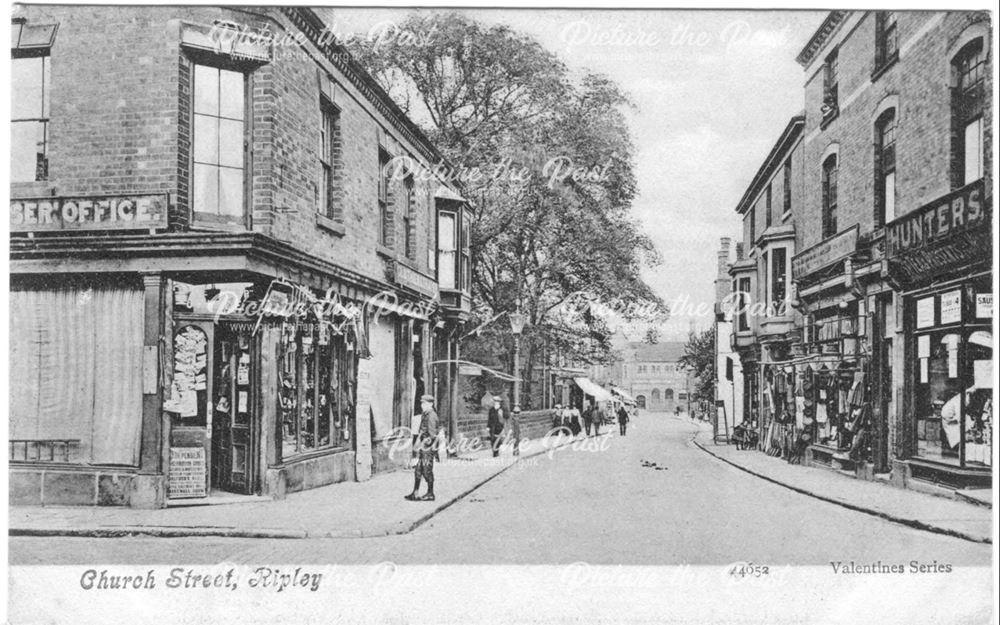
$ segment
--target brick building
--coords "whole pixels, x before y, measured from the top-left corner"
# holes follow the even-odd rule
[[[780,423],[788,435],[778,444],[807,446],[805,457],[813,463],[854,470],[863,478],[887,472],[896,484],[921,488],[932,482],[958,488],[991,483],[992,415],[990,371],[992,364],[992,100],[989,14],[969,12],[830,11],[797,58],[805,70],[805,112],[801,121],[801,175],[792,166],[792,179],[800,175],[801,200],[792,202],[794,254],[786,256],[793,285],[786,297],[793,313],[785,347],[760,351],[758,366],[770,355],[777,358],[755,377],[759,388],[749,390],[748,411]],[[749,323],[737,329],[737,344],[754,360],[753,338],[767,322]],[[733,281],[747,280],[758,297],[767,293],[754,285],[753,249],[747,260],[734,263]]]
[[[126,7],[20,6],[14,16],[11,211],[11,502],[162,506],[169,500],[226,491],[276,496],[337,481],[363,478],[409,460],[389,453],[394,428],[408,424],[421,393],[435,393],[446,419],[456,398],[456,347],[447,335],[469,312],[468,206],[457,190],[431,173],[442,156],[369,76],[328,36],[318,13],[300,8]]]
[[[805,206],[803,185],[803,135],[805,115],[790,118],[735,209],[743,218],[743,237],[736,247],[735,261],[729,266],[734,309],[731,344],[741,363],[742,387],[741,411],[736,417],[755,428],[767,447],[779,437],[775,422],[772,396],[765,397],[773,383],[775,372],[783,371],[790,361],[803,355],[801,313],[790,304],[793,286],[791,271],[792,259],[801,248],[803,234],[798,222]]]

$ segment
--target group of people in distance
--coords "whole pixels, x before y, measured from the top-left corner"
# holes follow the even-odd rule
[[[600,435],[600,425],[613,422],[617,418],[620,436],[625,436],[631,416],[628,410],[624,405],[620,405],[617,410],[610,414],[610,409],[606,410],[599,405],[592,402],[588,402],[583,412],[574,406],[564,406],[557,404],[554,410],[553,429],[570,436],[577,436],[583,431],[590,437],[592,429],[595,436]],[[581,418],[583,424],[581,429]]]
[[[435,501],[433,464],[440,460],[440,451],[443,446],[443,433],[437,412],[434,407],[434,396],[424,394],[421,398],[421,412],[412,418],[412,467],[414,471],[414,486],[412,491],[404,498],[411,501]],[[595,402],[588,402],[582,414],[578,408],[557,404],[554,410],[553,429],[562,434],[576,436],[585,431],[586,435],[600,435],[600,426],[617,418],[620,435],[626,436],[626,428],[631,416],[623,404],[611,415]],[[514,445],[513,452],[516,457],[520,453],[520,406],[516,405],[509,412],[503,408],[501,396],[493,396],[493,404],[488,413],[487,427],[493,456],[497,457],[505,438],[502,433],[506,430]],[[426,482],[427,488],[425,495],[418,495],[422,482]]]

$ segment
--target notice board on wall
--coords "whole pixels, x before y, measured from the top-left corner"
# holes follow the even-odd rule
[[[171,447],[169,451],[168,498],[174,499],[183,498],[206,497],[207,493],[206,484],[207,476],[206,455],[204,447]]]

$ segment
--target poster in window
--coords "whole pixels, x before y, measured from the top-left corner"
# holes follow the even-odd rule
[[[976,360],[974,363],[974,387],[978,389],[993,389],[992,360]]]
[[[961,309],[962,299],[960,290],[953,291],[941,294],[940,298],[941,304],[940,321],[941,325],[957,323],[961,323]]]
[[[929,297],[917,301],[916,306],[916,328],[920,329],[930,327],[934,325],[934,297]]]
[[[975,297],[976,306],[975,309],[975,314],[977,318],[992,318],[992,293],[977,293]]]
[[[930,358],[930,335],[923,335],[916,338],[918,346],[917,353],[918,358]]]

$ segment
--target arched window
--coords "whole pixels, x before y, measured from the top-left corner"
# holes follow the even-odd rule
[[[660,393],[658,389],[653,389],[650,394],[650,398],[652,403],[655,404],[659,403],[660,399]]]
[[[674,398],[674,393],[672,389],[665,389],[664,394],[664,400],[667,401],[672,401]]]
[[[823,218],[823,239],[827,238],[837,233],[837,191],[838,159],[836,154],[830,154],[822,164],[822,196]]]
[[[877,120],[875,126],[875,187],[876,191],[875,226],[880,227],[891,221],[895,218],[895,195],[896,163],[895,141],[896,131],[896,109],[887,109]]]
[[[952,104],[952,115],[954,131],[953,159],[955,163],[954,180],[956,187],[963,186],[983,177],[983,157],[984,151],[983,128],[986,63],[983,38],[976,38],[964,46],[955,56],[952,61],[952,83],[953,87]]]

